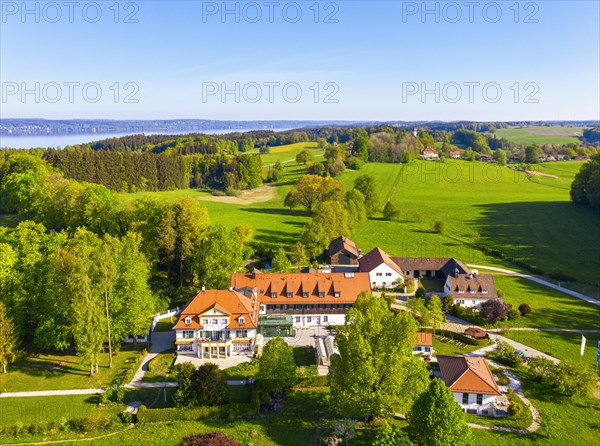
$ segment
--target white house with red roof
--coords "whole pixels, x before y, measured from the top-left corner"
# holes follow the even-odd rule
[[[412,352],[414,354],[420,354],[424,356],[431,356],[433,353],[433,338],[431,333],[419,332],[415,332],[415,345]]]
[[[200,358],[226,358],[235,354],[246,353],[252,350],[258,324],[259,305],[257,301],[257,296],[247,297],[236,291],[230,290],[202,290],[186,304],[173,328],[176,333],[175,345],[177,352],[193,354]]]
[[[397,287],[399,282],[404,282],[404,274],[402,270],[390,257],[386,252],[377,247],[359,259],[359,271],[368,273],[372,288],[377,289],[388,289]]]
[[[495,407],[496,399],[501,393],[491,372],[484,358],[472,356],[448,356],[438,355],[437,358],[441,376],[446,385],[452,392],[455,400],[462,408],[465,412],[481,415],[495,415]]]
[[[439,159],[439,154],[437,150],[432,148],[427,147],[429,148],[424,149],[422,153],[421,154],[421,158],[425,160],[435,160]]]

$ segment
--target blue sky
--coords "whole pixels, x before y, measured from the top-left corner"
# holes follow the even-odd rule
[[[148,119],[192,118],[249,120],[254,119],[438,120],[563,120],[600,118],[600,17],[598,1],[478,2],[470,12],[468,2],[426,2],[426,8],[433,12],[422,16],[424,3],[384,1],[298,2],[225,2],[231,13],[222,17],[223,2],[160,1],[116,2],[78,2],[72,11],[62,2],[28,2],[30,13],[23,16],[21,2],[2,2],[0,78],[2,82],[1,117]],[[23,96],[24,88],[33,91]]]

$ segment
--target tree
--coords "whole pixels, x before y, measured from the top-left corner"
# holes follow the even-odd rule
[[[571,200],[575,203],[585,204],[595,209],[600,209],[600,156],[596,156],[589,162],[583,164],[576,175],[572,184],[570,192]]]
[[[177,443],[177,446],[239,446],[239,443],[227,436],[220,432],[216,431],[207,433],[195,434],[184,437],[181,441]]]
[[[297,373],[292,348],[281,337],[276,337],[271,339],[264,347],[262,356],[259,362],[259,368],[256,377],[259,382],[260,388],[267,392],[281,392],[295,384],[297,380]]]
[[[178,383],[178,386],[172,397],[173,403],[176,407],[190,407],[194,405],[194,398],[192,385],[194,373],[196,368],[191,362],[183,362],[175,366],[174,373]]]
[[[223,376],[223,371],[219,369],[218,365],[211,363],[205,363],[197,368],[192,375],[192,383],[191,387],[192,393],[192,398],[195,406],[213,406],[221,404],[225,400],[228,390],[227,384]]]
[[[343,184],[330,178],[326,178],[316,175],[305,175],[300,179],[287,195],[284,202],[284,206],[292,208],[299,206],[305,207],[309,213],[312,213],[313,209],[318,203],[343,196]]]
[[[444,222],[440,220],[436,220],[433,225],[433,231],[439,234],[441,234],[444,232],[445,228],[445,224]]]
[[[408,414],[409,428],[409,434],[412,441],[424,446],[466,446],[471,444],[472,434],[466,423],[465,416],[461,408],[454,400],[453,394],[441,379],[435,378],[429,384],[427,391],[421,394]]]
[[[526,315],[531,313],[531,308],[528,304],[524,303],[520,304],[522,305],[519,305],[518,309],[521,315],[522,316],[526,316]]]
[[[348,212],[349,224],[351,228],[355,228],[365,222],[367,218],[367,213],[365,203],[365,199],[361,192],[355,189],[348,191],[345,195],[345,199],[346,207]]]
[[[407,305],[410,310],[421,326],[429,326],[432,319],[432,315],[426,305],[424,297],[416,297],[408,300]]]
[[[273,271],[278,272],[286,272],[291,268],[291,263],[284,249],[280,247],[272,260],[272,267]]]
[[[314,160],[314,156],[312,152],[308,150],[305,149],[296,155],[296,161],[298,164],[302,164],[306,165],[307,163],[315,161]]]
[[[411,354],[415,341],[416,323],[411,313],[402,311],[397,313],[389,311],[385,300],[374,296],[367,292],[363,292],[358,297],[354,306],[347,312],[346,323],[335,338],[341,355],[332,357],[329,377],[330,381],[331,400],[335,408],[341,415],[349,417],[384,417],[396,412],[407,411],[420,393],[426,389],[429,374],[423,362]]]
[[[385,206],[383,210],[383,215],[386,220],[398,220],[400,213],[399,209],[397,209],[395,205],[390,201],[388,201]]]
[[[380,201],[378,192],[379,188],[375,177],[369,174],[365,174],[358,177],[354,182],[354,188],[358,190],[362,193],[365,198],[365,204],[369,215],[372,215],[380,210]]]
[[[3,373],[7,373],[7,365],[15,361],[18,347],[18,335],[13,322],[9,315],[6,307],[2,301],[0,301],[0,363],[2,367]]]
[[[502,299],[488,299],[481,304],[480,314],[484,318],[490,323],[493,324],[506,318],[508,313],[506,306]]]
[[[454,304],[454,300],[452,296],[450,294],[446,294],[443,299],[443,311],[445,312],[449,312]]]
[[[226,289],[229,285],[230,277],[232,273],[242,267],[244,246],[240,241],[239,236],[236,230],[218,224],[211,227],[206,238],[200,243],[200,248],[196,254],[195,269],[201,283],[208,288],[221,289]]]
[[[347,210],[341,202],[337,201],[327,201],[319,204],[312,220],[306,225],[302,235],[302,241],[306,246],[310,255],[313,257],[319,256],[332,240],[341,235],[346,236],[350,234],[349,218]]]
[[[562,394],[569,396],[576,394],[587,396],[591,394],[596,385],[597,377],[595,373],[586,366],[582,366],[570,361],[562,361],[554,367],[550,377],[551,384]]]
[[[294,245],[294,249],[291,260],[295,265],[305,265],[308,261],[308,257],[306,252],[306,248],[302,242],[299,241]]]
[[[494,159],[497,163],[501,165],[505,165],[507,161],[507,156],[505,151],[501,149],[496,149],[494,152]]]
[[[534,145],[529,145],[525,150],[525,162],[529,164],[534,164],[538,162],[539,151],[539,147],[538,147]]]
[[[433,327],[434,332],[433,333],[435,337],[436,331],[444,320],[443,312],[442,307],[442,302],[439,296],[434,293],[429,299],[427,303],[427,307],[431,315],[431,320]]]
[[[381,427],[378,431],[373,442],[372,446],[400,446],[407,445],[408,442],[398,429],[394,428],[391,424],[386,421],[384,421]]]

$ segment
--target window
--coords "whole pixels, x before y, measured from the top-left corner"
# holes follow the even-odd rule
[[[466,404],[465,405],[469,404],[469,394],[467,393],[463,393],[462,396],[462,404]]]
[[[323,322],[328,322],[328,316],[326,315],[324,316],[323,317]]]
[[[218,323],[218,319],[212,319],[212,324],[217,325]]]
[[[275,305],[273,305],[269,304],[268,306],[267,304],[267,309],[270,310],[275,310]]]
[[[303,292],[302,296],[303,298],[307,298],[309,297],[309,293],[307,292]]]
[[[478,405],[482,405],[483,399],[483,395],[481,394],[477,394],[476,397],[476,404]]]
[[[265,305],[260,305],[260,310],[258,311],[262,312],[260,313],[265,312],[266,308]]]
[[[287,304],[283,304],[282,306],[281,304],[281,310],[287,310],[289,306]]]
[[[300,323],[301,319],[300,317],[296,317],[295,319],[296,323]]]
[[[335,292],[334,295],[334,297],[338,297],[339,298],[341,294],[339,293],[341,292]]]
[[[312,321],[312,317],[308,316],[307,319],[307,323],[311,323]]]
[[[419,352],[423,351],[422,350],[422,347],[420,346],[415,346],[414,351]]]
[[[239,316],[241,317],[238,317],[238,323],[240,324],[244,324],[245,322],[245,318],[243,316]]]
[[[392,276],[392,273],[388,273],[390,272],[386,273],[386,276],[389,276],[387,277]]]
[[[318,295],[321,299],[322,298],[325,296],[325,293],[323,292],[319,292]]]
[[[326,309],[326,304],[318,304],[317,307],[319,309]]]
[[[188,317],[185,317],[184,321],[185,325],[190,325],[191,323],[191,317],[187,316]]]
[[[431,351],[431,347],[425,347],[425,352],[430,353]]]
[[[236,330],[236,338],[244,338],[248,336],[247,330]]]
[[[313,308],[313,305],[311,304],[306,304],[305,307],[305,309],[309,309],[309,310]]]
[[[190,330],[190,331],[185,330],[187,331],[183,331],[182,334],[183,338],[185,338],[190,339],[194,337],[194,331]]]
[[[228,321],[227,319],[222,319],[221,322],[223,325],[227,325]]]
[[[277,293],[273,292],[272,292],[270,296],[272,297],[270,298],[275,298],[277,297]]]
[[[376,273],[377,278],[378,277],[380,277],[384,274],[380,273]]]
[[[287,298],[291,298],[292,296],[292,292],[287,292],[286,294]]]
[[[179,351],[193,351],[193,346],[191,344],[187,344],[185,345],[179,345],[177,346]]]
[[[208,325],[210,323],[209,319],[203,319],[203,325]]]

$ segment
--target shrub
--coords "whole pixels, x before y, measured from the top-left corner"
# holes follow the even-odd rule
[[[400,213],[399,209],[396,208],[391,201],[388,201],[385,206],[383,210],[383,215],[386,220],[398,220]]]
[[[528,304],[524,303],[520,304],[522,305],[519,305],[518,309],[521,315],[521,316],[525,316],[531,313],[531,308]]]
[[[520,312],[514,309],[512,309],[507,313],[508,320],[516,320],[520,318],[521,314]]]
[[[489,322],[489,323],[494,324],[506,318],[507,314],[507,308],[502,299],[489,299],[481,304],[481,308],[480,312],[481,316]]]
[[[115,389],[113,393],[114,397],[114,401],[118,403],[122,403],[124,399],[125,395],[125,390],[122,388],[117,388],[119,389]]]
[[[109,394],[110,390],[108,390],[105,392],[100,393],[98,399],[99,399],[99,403],[104,405],[109,403]]]
[[[439,220],[438,220],[434,222],[433,227],[433,231],[437,233],[441,234],[444,232],[445,228],[445,224],[443,221]]]
[[[364,162],[363,160],[359,158],[354,156],[350,156],[346,161],[345,163],[348,168],[354,170],[359,170],[364,166]]]
[[[239,443],[229,437],[228,437],[220,432],[209,432],[211,433],[195,434],[184,437],[176,446],[239,446]]]
[[[518,354],[516,349],[507,343],[503,342],[499,342],[497,347],[495,351],[489,356],[491,356],[500,362],[512,367],[522,364],[523,358]]]
[[[420,287],[416,290],[415,297],[416,298],[424,298],[425,296],[425,288],[421,287],[423,286],[418,286]]]
[[[133,417],[132,413],[128,412],[122,412],[118,414],[118,416],[120,420],[123,424],[131,424],[133,421]]]

